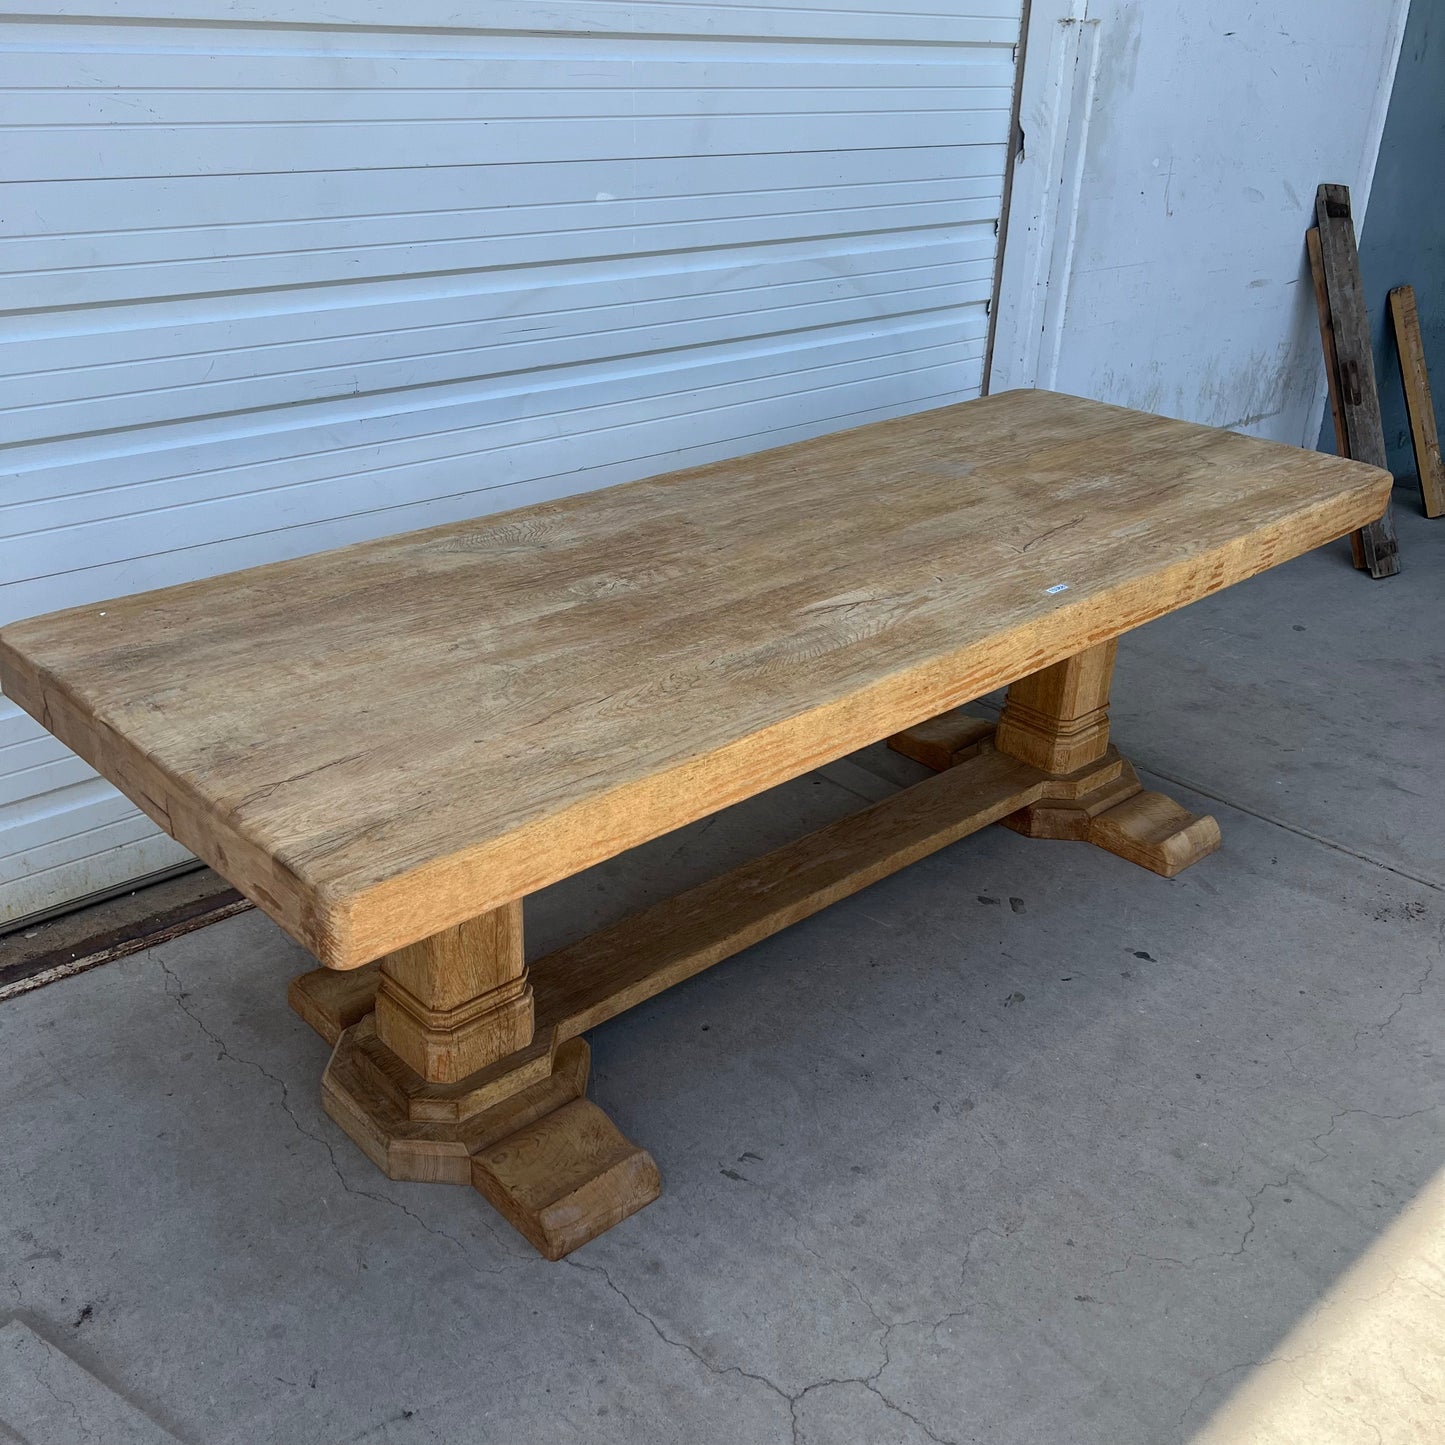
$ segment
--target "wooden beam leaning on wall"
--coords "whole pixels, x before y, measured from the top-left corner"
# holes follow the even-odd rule
[[[1316,221],[1335,355],[1339,404],[1348,450],[1342,454],[1388,470],[1366,309],[1363,293],[1349,191],[1344,185],[1321,184],[1317,190]],[[1389,504],[1380,519],[1359,532],[1364,563],[1376,579],[1393,575],[1400,570],[1398,548]]]
[[[1428,517],[1435,518],[1445,514],[1445,462],[1442,457],[1413,286],[1404,285],[1390,290],[1389,299],[1423,507]]]
[[[1322,348],[1324,354],[1329,403],[1334,430],[1337,456],[1346,457],[1350,455],[1341,402],[1337,357],[1318,229],[1312,226],[1306,233],[1306,242],[1312,277]],[[1366,565],[1362,532],[1356,531],[1349,535],[1353,565],[1362,570]]]

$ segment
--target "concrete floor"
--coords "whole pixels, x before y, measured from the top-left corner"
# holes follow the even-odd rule
[[[175,1437],[199,1445],[328,1442],[725,1442],[1157,1445],[1192,1440],[1240,1387],[1319,1412],[1304,1433],[1259,1419],[1229,1427],[1232,1440],[1442,1440],[1441,1359],[1385,1323],[1380,1381],[1270,1377],[1310,1355],[1281,1344],[1325,1314],[1342,1277],[1363,1259],[1377,1311],[1413,1281],[1416,1339],[1445,1340],[1445,1278],[1414,1256],[1378,1267],[1380,1242],[1445,1163],[1441,945],[1445,850],[1442,636],[1445,523],[1426,525],[1402,497],[1403,576],[1373,583],[1330,547],[1132,635],[1121,647],[1115,736],[1153,782],[1221,821],[1225,849],[1170,883],[1082,845],[1027,841],[996,827],[943,852],[594,1033],[594,1096],[663,1169],[663,1198],[561,1265],[543,1264],[470,1190],[386,1182],[320,1111],[317,1084],[326,1048],[284,1008],[284,984],[307,960],[264,916],[249,914],[0,1006],[0,1255],[8,1311]],[[529,906],[531,945],[541,949],[855,806],[913,766],[876,749],[551,891]],[[60,1407],[46,1445],[73,1439]]]

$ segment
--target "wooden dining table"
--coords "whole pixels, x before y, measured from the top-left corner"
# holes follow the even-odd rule
[[[1060,394],[1017,390],[622,485],[21,621],[0,630],[0,682],[8,695],[286,930],[319,964],[291,984],[291,1005],[334,1045],[321,1088],[328,1113],[391,1178],[471,1183],[549,1258],[567,1253],[657,1197],[658,1167],[587,1096],[588,1030],[893,871],[996,821],[1032,838],[1082,840],[1168,877],[1219,846],[1217,824],[1144,787],[1109,739],[1108,700],[1117,640],[1133,628],[1361,527],[1383,513],[1392,479],[1372,466]],[[858,813],[529,964],[523,939],[523,899],[557,881],[884,738],[935,772]],[[1008,699],[995,722],[962,706],[1006,685]]]

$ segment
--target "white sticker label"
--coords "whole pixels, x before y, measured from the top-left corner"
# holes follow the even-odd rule
[[[1069,584],[1060,583],[1045,589],[1045,595],[1054,595],[1069,590]]]

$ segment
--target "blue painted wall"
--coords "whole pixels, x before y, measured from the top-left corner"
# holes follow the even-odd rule
[[[1392,287],[1408,283],[1414,287],[1438,418],[1445,395],[1445,0],[1412,0],[1368,207],[1361,230],[1360,263],[1374,339],[1374,357],[1389,464],[1398,481],[1407,482],[1417,499],[1416,471],[1387,296]],[[1319,449],[1334,452],[1333,426],[1327,410]]]

